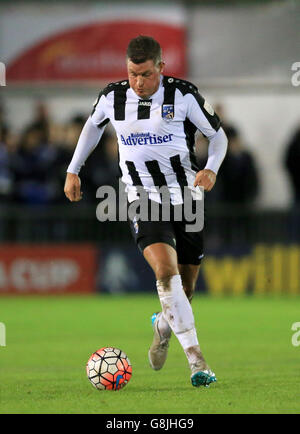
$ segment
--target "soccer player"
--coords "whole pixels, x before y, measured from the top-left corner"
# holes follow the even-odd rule
[[[156,190],[163,186],[169,189],[171,206],[184,204],[184,188],[188,188],[194,198],[199,186],[210,192],[216,181],[216,175],[226,153],[227,140],[219,119],[211,107],[199,93],[197,87],[184,80],[163,75],[164,64],[160,44],[149,36],[138,36],[130,41],[127,50],[127,61],[128,79],[109,84],[99,95],[92,112],[83,129],[67,173],[64,192],[70,201],[78,201],[82,197],[80,182],[78,175],[82,166],[89,155],[97,145],[107,123],[111,122],[117,134],[119,151],[119,164],[130,204],[139,198],[137,191],[141,187],[146,191],[150,202],[157,202],[161,205],[162,197]],[[136,243],[154,272],[162,311],[152,315],[154,338],[148,354],[151,367],[156,370],[162,369],[166,359],[169,342],[172,331],[178,339],[186,355],[191,371],[191,381],[193,386],[207,386],[216,380],[215,375],[206,362],[200,348],[195,327],[193,312],[190,304],[198,275],[200,263],[203,256],[203,232],[188,232],[184,221],[176,221],[170,217],[169,221],[131,221],[131,227]],[[199,171],[194,152],[194,136],[197,129],[209,139],[208,160],[204,169]]]

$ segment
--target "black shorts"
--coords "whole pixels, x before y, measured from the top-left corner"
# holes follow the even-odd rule
[[[179,221],[175,221],[173,212],[171,212],[170,221],[162,221],[160,213],[159,221],[151,221],[150,217],[148,221],[136,220],[129,220],[131,230],[133,237],[141,252],[149,245],[160,242],[168,244],[176,250],[178,259],[178,264],[186,264],[199,265],[203,256],[203,229],[199,232],[190,232],[186,231],[186,225],[193,223],[185,221],[184,217]],[[171,210],[175,208],[171,206]]]

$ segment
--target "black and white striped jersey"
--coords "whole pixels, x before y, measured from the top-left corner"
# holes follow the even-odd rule
[[[129,80],[121,81],[109,84],[99,95],[91,115],[92,124],[103,130],[106,124],[110,121],[117,134],[119,153],[119,163],[122,180],[126,185],[129,201],[136,199],[136,186],[142,186],[147,192],[150,199],[160,202],[160,196],[157,191],[157,187],[167,186],[169,190],[172,204],[179,204],[183,202],[183,187],[188,186],[194,194],[197,190],[193,187],[195,176],[198,170],[194,149],[195,133],[197,129],[209,139],[215,136],[220,128],[220,120],[212,108],[199,93],[197,87],[187,81],[167,76],[161,76],[159,88],[149,99],[141,99],[129,85]],[[211,167],[216,172],[220,167]],[[71,172],[75,162],[69,166]]]

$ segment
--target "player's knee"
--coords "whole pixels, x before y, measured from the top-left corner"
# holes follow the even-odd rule
[[[163,285],[167,287],[170,281],[173,276],[179,274],[177,268],[170,264],[158,264],[155,270],[156,280],[162,281]]]

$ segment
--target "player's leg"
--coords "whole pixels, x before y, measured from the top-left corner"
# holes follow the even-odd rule
[[[193,297],[199,273],[200,267],[200,263],[199,265],[189,264],[178,264],[179,273],[180,273],[184,290],[189,301],[191,302]]]
[[[152,318],[152,325],[154,334],[152,343],[148,352],[148,356],[150,364],[153,369],[158,370],[162,368],[166,360],[167,356],[170,337],[171,339],[172,330],[162,310],[162,312],[153,313]],[[154,243],[145,248],[143,253],[144,253],[145,258],[152,268],[155,274],[156,278],[159,277],[164,280],[170,276],[178,274],[177,257],[176,251],[174,247],[164,243]]]
[[[213,380],[208,367],[201,352],[197,336],[192,309],[187,297],[184,291],[180,274],[176,263],[177,255],[175,251],[171,247],[159,243],[147,246],[144,250],[144,257],[152,268],[156,276],[157,282],[157,288],[162,308],[163,314],[180,343],[186,355],[191,368],[192,378],[192,383],[196,386],[209,384]],[[193,383],[193,376],[198,376]]]
[[[200,269],[200,265],[188,264],[179,264],[178,266],[179,270],[182,280],[184,290],[189,301],[191,303],[194,294],[197,281]],[[192,375],[196,374],[200,371],[210,371],[210,369],[204,358],[199,345],[196,346],[187,350],[187,358],[192,361],[190,364]],[[195,362],[193,364],[192,359],[194,358]]]
[[[191,303],[195,289],[196,284],[199,273],[200,265],[182,264],[178,264],[178,269],[181,276],[184,291],[190,303]],[[153,327],[158,329],[158,332],[166,336],[171,336],[171,329],[163,313],[164,312],[157,312],[152,315],[152,323]]]
[[[184,291],[179,271],[178,264],[190,264],[199,265],[202,255],[199,256],[199,251],[201,247],[197,239],[192,241],[197,244],[197,248],[193,250],[193,260],[196,253],[197,262],[183,261],[178,257],[177,241],[184,244],[184,248],[179,249],[185,260],[189,257],[190,246],[185,242],[181,241],[180,232],[178,238],[174,226],[171,222],[161,221],[155,222],[149,221],[145,222],[141,221],[136,224],[131,223],[132,234],[140,250],[154,271],[157,281],[157,288],[162,308],[162,313],[184,349],[191,366],[195,366],[195,359],[200,363],[200,353],[193,350],[195,346],[199,345],[195,328],[192,308]],[[154,326],[154,338],[149,353],[150,362],[154,369],[159,369],[163,366],[167,353],[168,342],[170,335],[170,327],[165,336]],[[209,384],[212,380],[203,372],[204,378],[197,379],[196,386]]]
[[[176,247],[179,265],[178,266],[181,276],[185,292],[190,302],[191,302],[194,292],[200,268],[200,264],[203,257],[203,232],[186,232],[184,222],[178,222],[175,227],[176,239],[177,244]],[[191,369],[191,381],[194,386],[199,386],[203,385],[207,386],[212,382],[216,381],[215,375],[209,367],[204,358],[200,348],[199,342],[195,340],[195,344],[189,347],[184,349]]]
[[[133,237],[138,246],[141,253],[148,251],[149,260],[152,264],[152,268],[155,274],[160,277],[179,274],[177,262],[177,258],[175,242],[175,234],[172,225],[167,221],[149,221],[129,221]],[[167,321],[165,321],[163,312],[159,312],[152,315],[152,324],[154,333],[153,340],[148,353],[149,361],[152,368],[157,370],[162,368],[167,357],[168,348],[172,330]],[[153,248],[147,249],[149,245]],[[149,204],[149,209],[151,209],[151,204]]]
[[[161,280],[168,281],[169,277],[174,275],[179,274],[177,259],[177,254],[175,249],[169,245],[165,243],[160,242],[156,242],[149,245],[143,250],[143,254],[145,258],[153,270],[155,274],[157,280]]]

